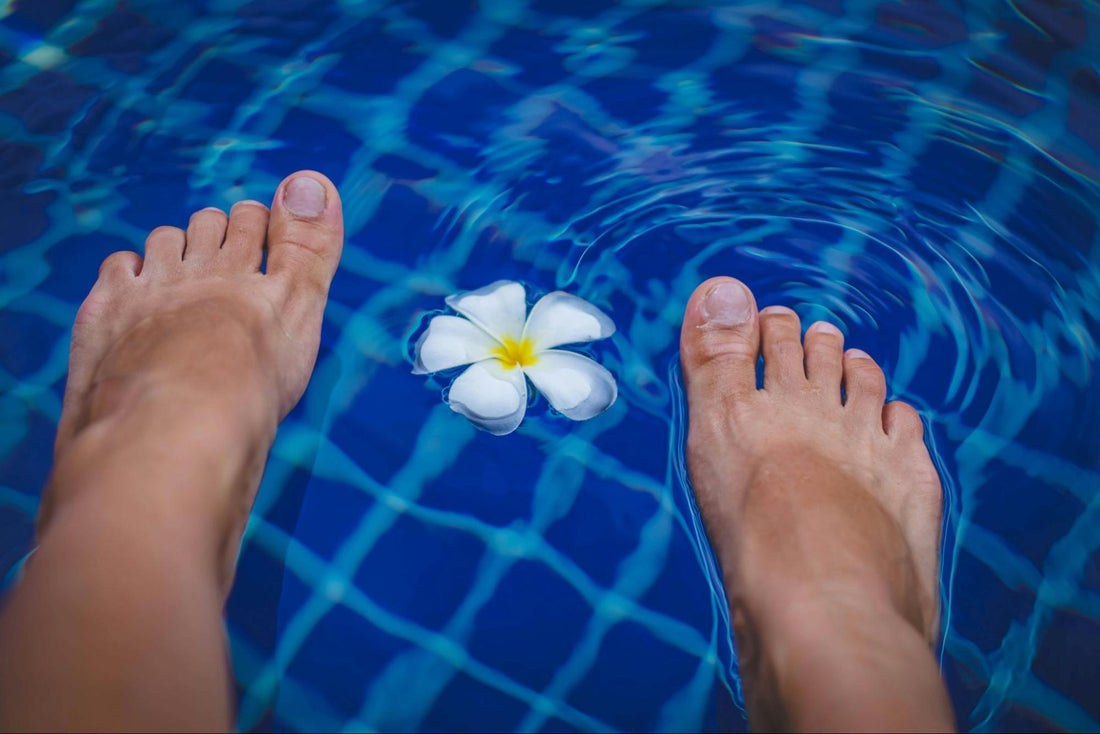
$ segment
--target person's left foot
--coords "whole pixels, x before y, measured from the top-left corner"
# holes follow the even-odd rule
[[[232,496],[213,497],[220,509],[232,513],[231,526],[243,527],[276,426],[303,394],[316,358],[327,291],[340,257],[343,235],[341,203],[334,184],[317,172],[298,172],[280,185],[271,208],[254,201],[239,202],[228,216],[216,208],[195,212],[186,231],[172,227],[157,228],[147,238],[144,258],[132,252],[116,252],[102,263],[99,278],[78,313],[73,330],[69,374],[55,448],[55,477],[88,471],[104,461],[89,462],[128,442],[132,452],[117,471],[181,473],[201,463],[225,473]],[[52,482],[44,500],[39,532],[48,525],[51,514],[86,482]],[[260,271],[265,248],[268,254],[266,272]]]

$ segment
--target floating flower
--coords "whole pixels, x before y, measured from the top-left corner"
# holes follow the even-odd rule
[[[527,378],[534,384],[556,410],[572,420],[587,420],[603,412],[617,400],[617,384],[609,371],[588,357],[554,347],[608,338],[616,329],[608,316],[583,299],[559,290],[542,297],[527,314],[525,288],[517,282],[501,280],[483,288],[445,298],[447,305],[466,318],[442,314],[433,318],[415,346],[414,374],[427,374],[465,365],[470,365],[452,384],[447,399],[451,408],[494,435],[505,435],[518,428],[527,408]]]

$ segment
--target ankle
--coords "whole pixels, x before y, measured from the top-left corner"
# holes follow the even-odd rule
[[[279,419],[270,397],[251,381],[230,385],[181,379],[177,376],[164,376],[149,372],[132,372],[124,375],[107,377],[96,381],[89,389],[83,410],[85,426],[104,421],[113,421],[117,426],[142,425],[150,428],[160,424],[183,425],[189,420],[192,425],[200,422],[208,427],[223,427],[241,437],[273,435]]]
[[[878,730],[907,730],[948,731],[954,727],[952,709],[930,649],[921,632],[890,605],[856,594],[841,597],[806,599],[762,616],[750,616],[740,607],[733,612],[735,635],[752,728],[794,730],[854,730],[854,726]],[[912,701],[933,702],[927,709],[912,708]]]
[[[149,385],[126,387],[108,409],[100,411],[78,431],[58,458],[43,498],[38,524],[39,542],[44,542],[55,520],[64,514],[72,522],[110,514],[112,523],[155,530],[147,536],[179,545],[181,552],[215,559],[212,568],[220,584],[228,588],[239,540],[250,510],[254,487],[258,486],[266,455],[274,436],[275,420],[265,421],[256,411],[234,410],[232,401],[216,404],[208,398]]]

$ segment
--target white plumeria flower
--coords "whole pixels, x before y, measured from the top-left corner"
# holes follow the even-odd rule
[[[435,316],[415,346],[414,374],[427,374],[465,365],[470,365],[452,384],[447,399],[451,408],[494,435],[504,435],[516,430],[525,416],[528,378],[556,410],[572,420],[587,420],[607,410],[617,399],[617,384],[609,371],[588,357],[553,347],[608,338],[616,329],[610,317],[583,299],[559,290],[540,298],[527,316],[525,287],[515,281],[501,280],[483,288],[445,298],[447,305],[466,318],[447,315]]]

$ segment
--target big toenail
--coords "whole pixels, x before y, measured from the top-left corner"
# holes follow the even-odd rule
[[[316,217],[323,213],[326,203],[326,193],[324,187],[316,180],[307,176],[301,176],[291,181],[287,186],[284,193],[284,202],[288,210],[297,217]]]
[[[748,291],[742,285],[732,282],[724,282],[717,285],[707,294],[703,304],[703,314],[708,324],[719,326],[733,326],[742,324],[751,320],[752,310],[752,304]]]

